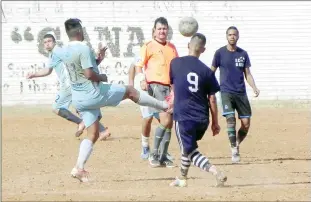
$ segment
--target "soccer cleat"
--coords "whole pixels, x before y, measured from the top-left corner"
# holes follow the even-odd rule
[[[238,147],[233,147],[232,150],[232,162],[235,163],[239,163],[240,161],[240,156]]]
[[[157,167],[161,166],[159,159],[159,156],[155,154],[151,154],[149,157],[149,162],[152,168],[153,167]]]
[[[106,127],[104,131],[100,132],[99,136],[99,140],[102,141],[106,140],[107,138],[111,136],[111,134],[108,129],[108,127]]]
[[[167,168],[171,168],[176,167],[173,162],[174,161],[168,160],[170,159],[166,159],[160,163],[162,164],[160,165],[167,167]]]
[[[74,167],[71,172],[71,176],[78,179],[81,182],[88,182],[89,180],[88,181],[89,174],[88,172],[84,170],[78,169],[75,167]]]
[[[223,187],[225,182],[227,181],[227,177],[225,175],[222,171],[217,171],[217,174],[215,175],[216,179],[216,187]]]
[[[141,157],[143,160],[147,160],[149,157],[150,151],[149,147],[142,147]]]
[[[171,181],[170,186],[179,187],[186,187],[187,186],[187,182],[185,178],[184,180],[178,179],[178,177],[176,177],[176,178],[172,183]]]
[[[167,152],[166,158],[172,161],[176,159],[171,155],[168,153]]]

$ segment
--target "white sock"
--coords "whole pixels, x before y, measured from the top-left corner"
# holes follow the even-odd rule
[[[145,147],[149,147],[149,137],[144,137],[146,136],[141,135],[142,142],[142,146]]]
[[[77,162],[77,168],[82,169],[84,169],[84,165],[90,156],[91,153],[93,149],[93,145],[92,141],[88,139],[85,139],[81,142],[80,147],[79,154]]]
[[[141,105],[142,106],[146,106],[155,108],[161,110],[166,110],[168,107],[168,103],[167,105],[166,101],[160,101],[152,97],[146,93],[138,93],[140,94],[139,97],[139,101],[138,99],[137,104]]]

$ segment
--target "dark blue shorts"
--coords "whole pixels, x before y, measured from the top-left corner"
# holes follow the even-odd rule
[[[198,148],[198,146],[197,141],[201,140],[205,133],[208,127],[209,123],[209,122],[202,123],[194,121],[176,121],[175,126],[175,130],[182,154],[187,155],[188,155],[193,151]]]

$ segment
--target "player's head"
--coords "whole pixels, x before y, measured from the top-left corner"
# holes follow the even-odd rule
[[[80,19],[75,18],[71,18],[67,20],[66,19],[65,24],[64,22],[66,32],[70,40],[75,40],[82,41],[84,40],[83,29],[82,25],[80,24],[82,23]]]
[[[226,36],[228,43],[228,44],[232,45],[236,45],[239,38],[239,33],[238,29],[234,26],[230,26],[226,31]]]
[[[55,47],[56,43],[56,38],[54,33],[52,32],[47,32],[43,37],[43,39],[44,49],[48,51],[53,51],[51,50]]]
[[[157,39],[161,41],[166,41],[168,34],[168,30],[169,28],[167,19],[163,17],[160,17],[156,19],[154,23],[154,27],[153,28],[154,32],[153,37],[154,35],[155,39]]]
[[[189,51],[190,53],[195,55],[198,56],[205,51],[206,47],[205,49],[206,42],[206,38],[203,34],[199,33],[195,33],[192,37],[188,45]]]

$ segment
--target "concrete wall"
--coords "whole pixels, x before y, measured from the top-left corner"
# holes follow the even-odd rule
[[[99,42],[104,42],[109,46],[108,56],[100,67],[101,71],[108,74],[110,82],[126,84],[128,67],[133,58],[133,54],[143,42],[151,38],[151,30],[155,19],[160,16],[167,17],[172,30],[170,39],[176,46],[181,56],[187,54],[187,43],[189,39],[180,35],[178,31],[178,22],[182,16],[193,16],[199,21],[199,31],[205,34],[209,40],[207,44],[208,50],[200,57],[207,65],[211,65],[213,55],[216,49],[226,44],[225,31],[231,25],[237,26],[240,31],[239,46],[248,51],[252,64],[251,69],[257,84],[261,91],[260,100],[266,100],[311,99],[311,9],[311,2],[279,1],[274,2],[266,1],[257,2],[245,1],[206,1],[198,2],[176,1],[172,2],[140,1],[133,2],[109,1],[82,2],[72,1],[57,2],[49,1],[4,1],[2,5],[2,99],[3,105],[41,103],[49,104],[54,101],[54,97],[58,87],[55,73],[48,77],[34,80],[26,80],[25,76],[27,72],[43,68],[47,60],[46,54],[43,49],[41,38],[47,31],[54,30],[57,36],[58,43],[66,44],[68,40],[63,24],[66,19],[72,17],[79,17],[83,22],[88,40],[92,47],[96,49]],[[251,90],[248,86],[249,98],[253,99]]]

